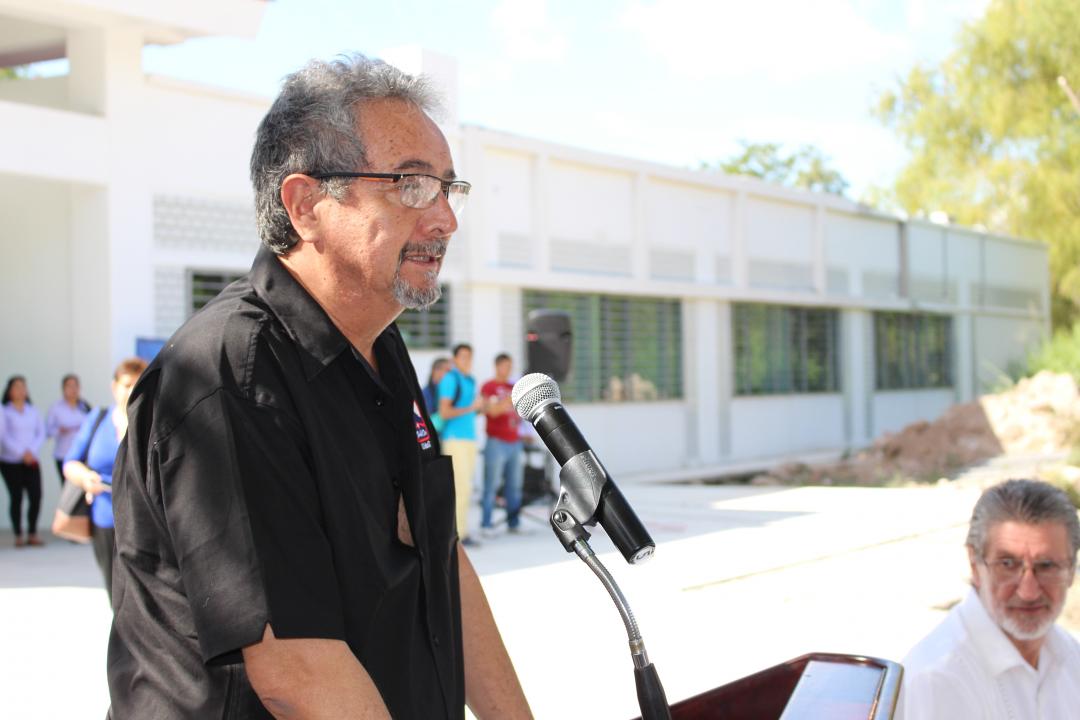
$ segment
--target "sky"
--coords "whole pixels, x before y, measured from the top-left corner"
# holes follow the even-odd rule
[[[200,38],[175,46],[146,48],[143,61],[147,71],[273,97],[283,77],[309,60],[355,51],[374,56],[403,45],[419,45],[456,58],[459,72],[458,115],[460,122],[606,153],[692,168],[736,154],[740,141],[781,143],[790,151],[805,143],[820,148],[850,183],[849,195],[858,200],[873,186],[889,186],[908,155],[893,133],[873,117],[871,110],[881,92],[894,86],[916,63],[938,63],[950,53],[961,26],[983,15],[989,0],[512,0],[276,0],[268,4],[256,38]]]

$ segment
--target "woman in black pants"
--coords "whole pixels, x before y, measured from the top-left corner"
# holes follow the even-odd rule
[[[93,496],[90,511],[92,523],[92,539],[95,559],[101,570],[111,605],[112,564],[114,549],[114,526],[111,496],[111,487],[114,462],[119,443],[127,428],[127,400],[135,383],[148,364],[140,358],[130,358],[121,362],[115,371],[111,387],[114,403],[109,409],[92,409],[71,445],[63,465],[63,473],[66,480],[80,487]]]
[[[15,547],[40,546],[44,544],[37,535],[37,523],[40,510],[42,491],[39,452],[45,437],[44,423],[40,414],[30,401],[25,377],[16,375],[9,379],[4,391],[0,429],[0,470],[10,495],[10,518],[15,537]],[[24,537],[22,523],[22,501],[24,493],[28,496],[29,504],[27,515],[28,535]]]

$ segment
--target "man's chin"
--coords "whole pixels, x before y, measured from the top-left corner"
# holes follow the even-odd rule
[[[1041,613],[1036,617],[1018,617],[1007,611],[1001,624],[1004,630],[1012,637],[1018,640],[1029,641],[1043,638],[1049,631],[1057,616],[1049,611]]]
[[[427,309],[441,298],[442,294],[441,288],[437,282],[418,284],[411,284],[399,278],[394,285],[394,298],[403,307],[407,309],[422,310]]]

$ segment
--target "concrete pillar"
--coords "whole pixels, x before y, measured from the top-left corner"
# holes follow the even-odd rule
[[[865,446],[873,438],[873,407],[874,385],[872,313],[866,310],[850,309],[841,312],[840,344],[841,350],[841,384],[843,391],[845,410],[845,443],[850,448]]]
[[[738,191],[735,196],[733,206],[731,232],[731,259],[732,281],[733,286],[737,288],[745,288],[749,285],[746,243],[746,219],[747,195],[745,191]]]
[[[631,276],[638,280],[645,281],[649,280],[649,255],[648,251],[649,241],[647,234],[647,204],[648,200],[647,185],[647,177],[643,172],[634,173],[632,182],[631,237]]]
[[[712,302],[711,306],[714,317],[715,337],[708,345],[701,343],[703,351],[713,352],[713,357],[706,359],[706,366],[711,368],[716,384],[715,408],[716,426],[713,430],[716,444],[716,459],[730,458],[732,451],[732,404],[735,392],[734,385],[734,336],[732,324],[732,304],[728,302]]]
[[[108,191],[101,187],[71,186],[70,191],[70,274],[71,302],[69,311],[72,322],[72,369],[81,376],[88,398],[96,403],[111,402],[107,395],[90,390],[100,388],[109,377],[115,364],[110,339],[113,325],[111,295],[107,290],[111,273],[111,266],[108,227]]]
[[[814,227],[812,241],[812,283],[815,294],[823,296],[827,293],[827,278],[825,241],[826,229],[826,211],[824,206],[820,203],[815,206]]]
[[[104,272],[96,276],[97,288],[107,288],[109,328],[95,342],[107,342],[110,364],[135,352],[135,337],[153,335],[153,244],[152,173],[168,170],[146,167],[141,150],[153,139],[153,128],[149,128],[142,111],[144,83],[141,68],[142,36],[137,30],[125,28],[71,30],[67,42],[71,74],[69,81],[70,103],[75,110],[103,115],[106,119],[109,150],[108,180],[103,192],[76,191],[73,196],[73,232],[77,243],[81,235],[88,243],[79,253],[100,243],[99,230],[80,226],[82,219],[103,224],[105,241]],[[90,340],[84,337],[77,341],[81,345]],[[75,262],[76,273],[82,268]]]
[[[971,282],[961,281],[957,283],[956,311],[952,316],[953,368],[953,383],[956,402],[967,402],[975,398],[977,370],[975,366],[974,347],[975,338],[974,327],[975,321]]]
[[[714,300],[685,300],[683,336],[688,342],[684,364],[687,369],[684,390],[689,418],[689,431],[687,435],[687,465],[705,465],[718,463],[723,454],[721,438],[725,433],[726,408],[721,397],[720,383],[721,367],[726,364],[727,354],[720,349],[719,303]]]
[[[549,156],[545,153],[541,153],[534,156],[532,166],[532,174],[530,191],[531,195],[534,224],[532,231],[534,242],[533,259],[538,273],[549,273],[551,269],[551,249],[550,238],[547,189],[549,180]]]
[[[502,291],[500,286],[490,285],[473,285],[470,290],[469,302],[471,303],[470,324],[468,335],[474,351],[474,374],[480,384],[493,375],[493,358],[498,352],[515,347],[506,345],[507,339],[502,338]],[[519,371],[523,365],[521,358],[516,358]]]

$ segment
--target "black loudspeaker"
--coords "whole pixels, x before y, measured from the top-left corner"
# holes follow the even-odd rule
[[[530,311],[527,320],[527,372],[546,374],[559,383],[564,381],[570,369],[572,340],[571,322],[569,314],[562,311],[543,309]]]

